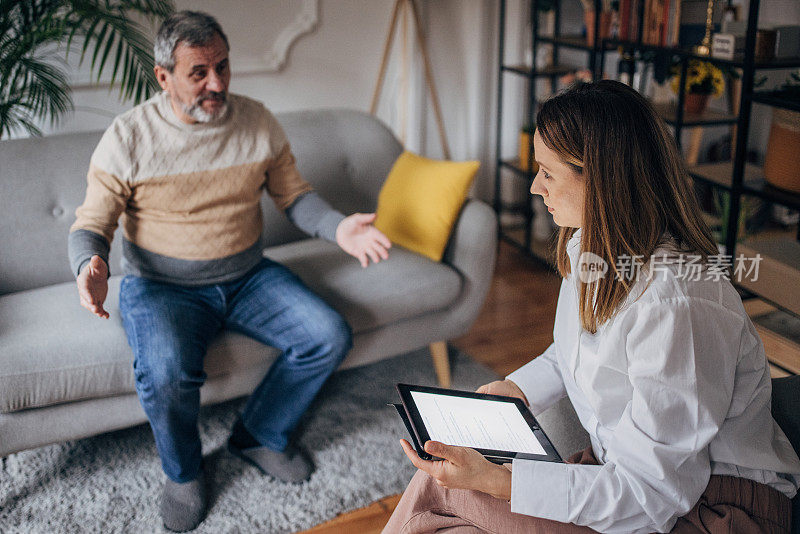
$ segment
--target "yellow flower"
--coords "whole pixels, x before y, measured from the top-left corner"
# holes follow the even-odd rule
[[[692,59],[687,66],[687,75],[685,88],[687,93],[710,94],[716,97],[720,96],[724,91],[724,77],[722,71],[711,63],[695,59]],[[677,94],[679,89],[680,79],[680,73],[679,66],[673,69],[673,77],[671,83],[672,90]]]

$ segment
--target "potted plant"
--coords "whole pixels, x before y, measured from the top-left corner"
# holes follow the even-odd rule
[[[727,227],[727,221],[730,216],[731,202],[730,193],[726,191],[714,191],[713,197],[714,207],[720,222],[712,227],[717,243],[721,245],[723,251],[728,236]],[[747,221],[751,209],[748,197],[742,197],[737,222],[737,242],[743,241],[747,234]]]
[[[718,97],[724,92],[725,84],[722,70],[708,62],[691,58],[688,64],[685,86],[684,110],[686,113],[699,114],[704,111],[711,96]],[[680,63],[672,67],[673,77],[671,83],[672,90],[678,95],[680,87]]]
[[[67,73],[61,65],[73,46],[80,49],[81,64],[87,55],[91,55],[91,70],[99,82],[105,68],[111,67],[111,85],[119,80],[120,96],[138,103],[146,99],[158,89],[153,70],[152,46],[143,27],[130,17],[136,15],[154,21],[170,14],[174,8],[171,0],[4,0],[0,12],[0,125],[0,138],[22,131],[32,135],[40,135],[39,122],[47,118],[52,124],[72,108],[71,92]]]
[[[800,176],[797,169],[797,156],[800,152],[800,113],[787,109],[773,108],[772,122],[768,140],[763,170],[765,180],[773,186],[796,193],[800,193]],[[796,101],[800,100],[800,71],[792,73],[785,83],[776,91],[771,94],[777,97]]]
[[[523,126],[520,130],[519,137],[519,158],[520,168],[532,172],[538,172],[538,166],[534,161],[529,163],[529,153],[533,155],[532,141],[536,126],[535,124]]]

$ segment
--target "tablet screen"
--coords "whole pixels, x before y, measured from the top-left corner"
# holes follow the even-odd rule
[[[428,432],[430,439],[451,445],[505,451],[515,451],[528,454],[545,455],[546,451],[514,403],[492,400],[458,397],[411,390],[411,395]]]

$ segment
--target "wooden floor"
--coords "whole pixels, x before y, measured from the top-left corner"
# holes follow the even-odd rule
[[[494,278],[484,307],[470,332],[450,343],[503,376],[523,365],[546,349],[551,342],[556,303],[561,278],[507,244],[501,243]],[[400,499],[400,495],[392,495],[369,506],[340,516],[328,522],[306,531],[302,534],[379,534]],[[768,357],[773,361],[780,361],[784,367],[800,374],[800,345],[784,339],[759,326],[758,331],[762,338]],[[744,305],[752,317],[775,309],[761,301],[751,300]],[[782,362],[787,361],[796,362],[797,370]],[[781,375],[781,369],[773,369],[773,376]]]

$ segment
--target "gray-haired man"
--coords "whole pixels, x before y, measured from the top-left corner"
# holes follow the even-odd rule
[[[164,92],[115,119],[91,157],[87,193],[69,237],[70,262],[76,274],[81,304],[99,317],[109,317],[103,306],[107,291],[108,251],[118,218],[122,216],[125,277],[120,288],[120,313],[133,352],[137,394],[150,422],[166,478],[161,504],[161,516],[168,530],[193,530],[205,516],[206,501],[198,427],[199,390],[204,381],[203,360],[208,345],[222,327],[237,330],[283,351],[250,398],[229,439],[229,450],[264,472],[293,483],[307,479],[314,468],[304,454],[289,443],[290,434],[328,376],[335,370],[351,346],[351,331],[342,318],[283,266],[262,258],[260,240],[262,220],[259,202],[263,188],[296,225],[308,233],[335,241],[364,266],[388,257],[389,240],[371,225],[375,214],[341,215],[324,202],[299,175],[287,139],[274,117],[258,102],[227,92],[230,75],[227,38],[217,22],[207,14],[185,11],[167,18],[159,31],[155,43],[156,76]]]

